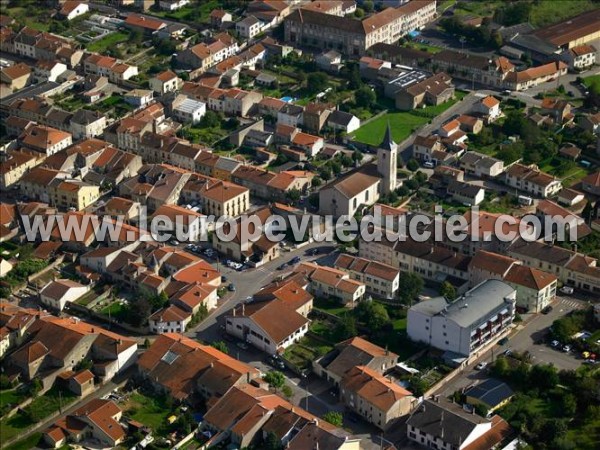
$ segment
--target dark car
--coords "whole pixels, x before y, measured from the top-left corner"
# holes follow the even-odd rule
[[[553,309],[553,307],[549,305],[547,306],[546,307],[542,309],[542,313],[545,314],[549,314]]]
[[[498,341],[498,345],[505,345],[508,341],[509,340],[508,337],[505,337],[503,338]]]
[[[319,249],[315,248],[308,250],[307,253],[310,256],[314,256],[318,254],[319,253]]]
[[[295,257],[291,259],[290,264],[296,264],[300,262],[301,260],[302,259],[298,256]]]
[[[288,265],[284,263],[277,267],[277,270],[284,270],[287,266]]]
[[[228,286],[228,290],[232,292],[236,291],[236,288],[234,284],[232,283],[231,282]]]

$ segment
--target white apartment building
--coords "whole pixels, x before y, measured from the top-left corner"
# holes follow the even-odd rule
[[[516,290],[508,284],[498,280],[487,280],[469,291],[456,300],[449,304],[443,296],[420,302],[410,308],[408,313],[407,332],[411,340],[421,342],[447,352],[451,355],[460,355],[467,358],[485,344],[501,333],[512,324],[515,312]]]
[[[527,192],[535,196],[545,198],[553,196],[559,192],[562,188],[561,181],[546,173],[540,171],[534,167],[530,167],[519,164],[513,164],[505,173],[505,183],[511,187]]]

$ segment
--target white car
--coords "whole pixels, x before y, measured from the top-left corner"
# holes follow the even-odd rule
[[[482,370],[486,368],[488,364],[487,362],[481,362],[475,366],[475,369],[478,370]]]
[[[571,287],[567,286],[563,286],[559,291],[564,294],[570,295],[574,293],[574,289]]]

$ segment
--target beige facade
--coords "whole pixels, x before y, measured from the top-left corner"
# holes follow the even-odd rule
[[[23,176],[27,171],[39,164],[44,160],[44,155],[35,155],[20,151],[15,151],[13,152],[8,152],[4,161],[0,162],[0,189],[6,189],[16,184]]]
[[[83,210],[100,198],[100,187],[75,180],[61,181],[57,185],[50,188],[50,203],[60,208],[67,209],[73,208],[78,211]]]

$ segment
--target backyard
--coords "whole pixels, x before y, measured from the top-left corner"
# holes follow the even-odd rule
[[[176,413],[172,407],[168,407],[164,397],[147,395],[140,392],[133,392],[122,407],[123,411],[126,416],[143,424],[151,428],[157,435],[166,435],[168,432],[168,425],[167,418]]]
[[[455,99],[437,106],[429,106],[415,111],[397,112],[389,112],[375,119],[358,129],[354,134],[354,139],[359,142],[372,145],[377,145],[381,143],[389,121],[394,141],[399,143],[403,141],[419,128],[427,123],[434,117],[440,114],[465,97],[466,93],[457,90]]]
[[[56,388],[52,388],[42,396],[36,397],[30,405],[9,418],[5,418],[0,421],[0,440],[5,441],[18,435],[31,426],[49,416],[60,408],[68,405],[76,398],[75,394],[68,391],[62,391]]]
[[[92,42],[87,46],[87,50],[91,52],[96,52],[104,54],[110,49],[121,43],[128,41],[130,37],[129,33],[119,31],[117,32],[111,33],[102,38]]]

